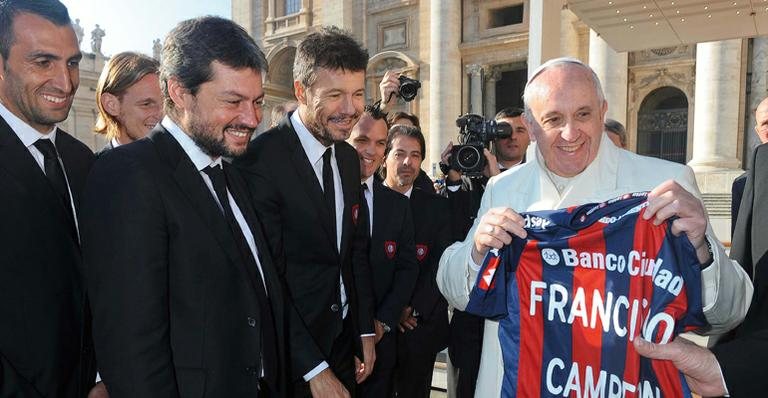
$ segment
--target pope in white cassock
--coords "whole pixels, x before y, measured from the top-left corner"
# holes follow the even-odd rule
[[[519,212],[557,209],[607,200],[629,192],[651,191],[645,218],[655,217],[659,223],[673,216],[679,217],[672,223],[672,233],[685,233],[696,250],[699,261],[702,265],[702,297],[705,317],[712,326],[708,334],[723,333],[739,324],[746,314],[752,295],[752,284],[740,266],[728,258],[722,245],[712,232],[692,170],[688,166],[639,155],[617,148],[602,130],[607,107],[599,80],[592,69],[575,59],[558,58],[541,65],[528,80],[524,93],[525,115],[524,120],[536,144],[536,156],[528,162],[494,177],[488,182],[476,220],[466,239],[449,247],[442,256],[437,277],[439,287],[449,304],[461,310],[466,308],[469,293],[485,254],[492,248],[499,248],[511,242],[513,235],[524,238],[526,234]],[[475,397],[496,397],[500,395],[503,372],[497,322],[486,319],[481,361]]]

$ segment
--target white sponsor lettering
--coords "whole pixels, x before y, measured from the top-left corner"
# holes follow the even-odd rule
[[[541,395],[584,398],[623,398],[628,397],[651,398],[661,398],[661,389],[647,380],[639,380],[637,384],[624,381],[620,375],[609,373],[603,369],[598,371],[590,366],[585,366],[583,373],[579,371],[580,367],[576,362],[569,363],[569,369],[561,358],[552,358],[548,363],[546,369],[546,386],[548,394]],[[565,384],[561,383],[565,376]]]

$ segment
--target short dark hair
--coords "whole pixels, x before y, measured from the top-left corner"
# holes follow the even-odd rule
[[[319,31],[306,36],[299,44],[296,50],[293,68],[293,79],[301,83],[303,87],[309,87],[315,82],[317,69],[321,68],[357,72],[366,70],[369,56],[367,51],[347,32],[335,26],[322,27]]]
[[[391,126],[389,122],[386,117],[387,114],[382,112],[381,111],[378,106],[368,104],[365,105],[363,113],[369,116],[375,120],[383,120],[386,124],[388,131]]]
[[[204,16],[180,22],[165,38],[162,52],[160,72],[160,84],[164,99],[166,112],[170,113],[174,106],[168,93],[168,80],[172,77],[176,78],[191,94],[196,95],[200,85],[213,79],[212,63],[216,61],[229,67],[237,69],[249,68],[265,74],[268,68],[265,56],[254,40],[241,26],[230,20],[213,16]]]
[[[420,129],[421,128],[403,125],[393,125],[390,129],[389,128],[385,152],[385,158],[391,150],[394,139],[403,136],[416,139],[419,143],[423,160],[425,157],[426,148],[425,139]]]
[[[27,13],[39,16],[53,23],[58,26],[71,25],[71,21],[66,6],[57,0],[0,0],[0,54],[3,58],[4,62],[8,59],[11,47],[15,40],[13,33],[13,22],[16,16],[21,13]]]
[[[407,112],[402,111],[398,111],[389,114],[387,118],[389,125],[394,125],[396,120],[401,119],[405,119],[409,120],[418,128],[420,128],[420,123],[419,119],[415,114]]]
[[[621,144],[626,147],[626,130],[624,126],[619,122],[613,119],[606,118],[604,125],[604,130],[618,135],[620,139]]]
[[[499,120],[497,119],[508,118],[512,118],[521,116],[524,112],[524,110],[520,108],[512,107],[506,107],[501,110],[495,115],[494,119]]]

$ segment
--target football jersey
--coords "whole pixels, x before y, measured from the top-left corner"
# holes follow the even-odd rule
[[[642,215],[647,205],[647,192],[629,194],[600,204],[591,204],[560,210],[522,213],[528,235],[526,239],[517,238],[500,250],[491,250],[483,262],[466,308],[467,312],[499,321],[499,333],[504,369],[501,396],[506,397],[576,397],[580,398],[647,397],[690,397],[691,393],[683,377],[670,362],[652,360],[638,356],[631,341],[638,336],[660,344],[669,342],[679,333],[707,326],[702,310],[700,265],[695,250],[684,233],[676,237],[670,231],[671,221],[654,226],[653,220],[643,220]]]

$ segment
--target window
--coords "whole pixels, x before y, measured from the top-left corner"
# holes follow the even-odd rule
[[[299,12],[301,7],[301,0],[284,0],[284,15],[289,15],[294,14]]]
[[[497,8],[488,10],[488,28],[495,28],[499,27],[519,24],[523,22],[524,12],[524,4],[517,4],[519,5]]]

